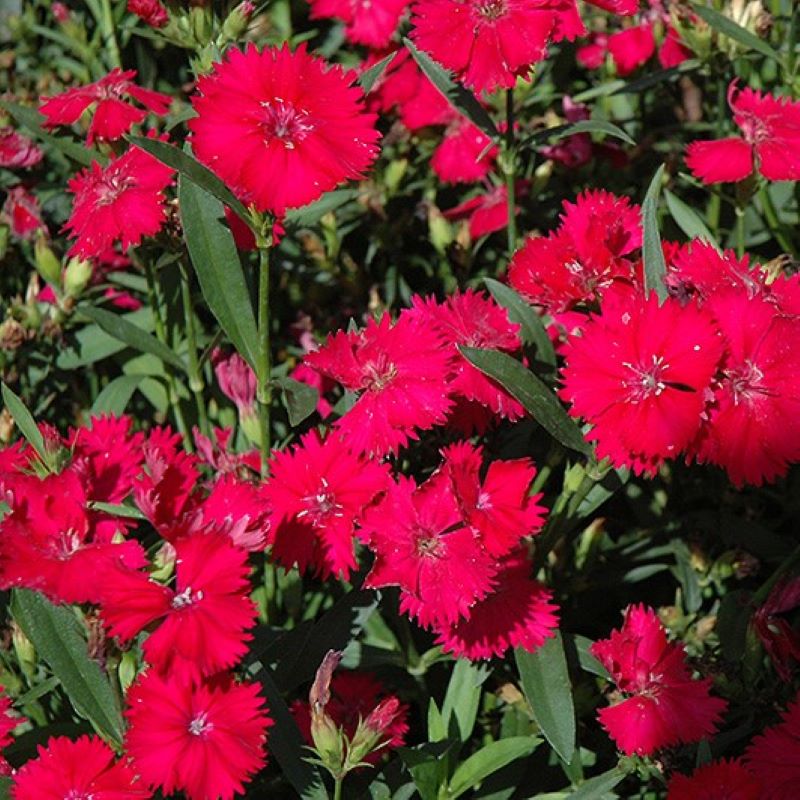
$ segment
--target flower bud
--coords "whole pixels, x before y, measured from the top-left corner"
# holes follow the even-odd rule
[[[222,27],[222,39],[226,41],[235,42],[245,33],[255,10],[254,4],[249,0],[245,0],[233,9],[225,20]]]
[[[366,719],[360,722],[350,744],[348,752],[348,768],[351,769],[363,763],[367,756],[385,746],[391,738],[388,730],[401,712],[400,701],[395,697],[389,697],[380,702],[370,713]]]
[[[40,235],[36,239],[34,247],[34,259],[37,270],[45,281],[55,286],[60,286],[61,278],[61,263],[54,253],[49,247],[44,236]]]
[[[92,276],[92,265],[90,261],[73,258],[68,263],[65,271],[64,284],[64,288],[65,292],[68,296],[77,297],[81,294],[88,284]]]

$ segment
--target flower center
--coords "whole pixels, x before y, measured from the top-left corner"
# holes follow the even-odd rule
[[[421,557],[440,558],[442,554],[442,543],[440,538],[428,530],[420,529],[417,536],[416,543],[417,554]]]
[[[65,531],[61,531],[52,541],[51,550],[56,558],[63,560],[68,559],[81,548],[82,542],[81,538],[75,530],[71,528]]]
[[[188,726],[189,733],[194,736],[205,738],[214,728],[213,723],[209,721],[206,712],[202,712],[193,717]]]
[[[193,594],[191,587],[187,587],[184,591],[175,595],[171,602],[171,607],[175,610],[182,610],[195,604],[203,599],[203,591],[199,590]]]
[[[386,387],[397,375],[397,368],[393,363],[387,362],[382,358],[379,363],[371,362],[365,365],[363,369],[364,373],[363,386],[370,391],[379,391]]]
[[[303,141],[315,128],[310,116],[307,112],[301,109],[297,109],[294,105],[279,98],[261,103],[263,111],[261,126],[268,144],[274,139],[282,141],[286,149],[294,149],[298,143]]]
[[[475,10],[478,15],[488,21],[495,21],[507,12],[506,0],[479,0],[475,5]]]
[[[113,204],[123,192],[136,184],[135,178],[129,176],[125,177],[117,175],[104,176],[97,186],[97,206],[104,206]]]
[[[94,800],[95,795],[92,793],[85,792],[81,790],[72,788],[68,790],[64,796],[64,800]]]
[[[754,362],[747,361],[736,369],[728,371],[726,376],[729,378],[731,391],[733,395],[734,404],[737,405],[741,402],[747,402],[751,400],[753,394],[771,394],[770,390],[761,384],[764,378],[764,374]]]
[[[323,476],[320,481],[320,485],[315,494],[310,494],[303,498],[305,508],[297,514],[298,518],[307,516],[315,526],[321,526],[329,516],[342,516],[341,511],[342,506],[337,502],[334,494],[327,481]]]
[[[667,385],[663,378],[664,374],[670,365],[664,363],[664,357],[653,355],[651,363],[646,362],[635,364],[628,362],[623,362],[623,366],[627,367],[633,375],[629,378],[623,381],[623,385],[630,391],[630,398],[635,404],[654,396],[657,397],[663,392]]]
[[[771,127],[768,119],[762,119],[750,113],[744,113],[739,120],[737,120],[743,132],[745,140],[752,145],[759,144],[772,138]]]

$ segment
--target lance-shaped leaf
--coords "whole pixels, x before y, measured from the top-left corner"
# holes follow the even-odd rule
[[[587,455],[591,454],[591,446],[586,442],[580,429],[567,413],[553,392],[547,385],[515,359],[507,354],[498,351],[460,346],[460,353],[482,372],[499,383],[520,402],[523,406],[545,430],[565,446]]]
[[[659,231],[657,210],[665,166],[662,164],[656,172],[651,182],[642,205],[644,281],[646,294],[655,291],[660,303],[664,301],[668,294],[664,279],[666,275],[666,265],[663,253]]]
[[[719,33],[738,42],[748,48],[756,51],[782,64],[781,56],[764,40],[704,3],[692,2],[691,7],[693,12]]]
[[[33,417],[19,396],[14,393],[4,382],[2,388],[2,396],[4,404],[23,436],[35,451],[41,460],[43,464],[47,465],[49,461],[46,451],[43,437]]]
[[[589,120],[582,120],[575,123],[559,125],[537,131],[532,134],[523,141],[523,145],[539,144],[546,141],[562,139],[569,136],[585,133],[602,133],[619,139],[631,145],[637,144],[623,129],[605,120]]]
[[[365,94],[368,94],[394,59],[399,51],[394,51],[363,72],[359,78],[358,82]]]
[[[283,402],[287,410],[290,425],[294,427],[300,424],[316,410],[319,394],[316,388],[304,383],[288,377],[274,378],[273,383],[280,389]]]
[[[453,800],[481,783],[490,776],[515,760],[528,756],[538,747],[542,740],[536,737],[528,736],[515,736],[492,742],[479,750],[458,766],[449,784],[446,797]]]
[[[720,248],[714,237],[698,213],[670,191],[665,189],[664,193],[669,211],[678,226],[689,239],[700,239],[712,245],[720,253]]]

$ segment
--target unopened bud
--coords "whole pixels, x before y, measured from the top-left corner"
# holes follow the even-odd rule
[[[373,710],[366,719],[360,722],[350,744],[348,755],[348,765],[350,769],[362,764],[367,756],[383,747],[390,741],[391,737],[388,732],[401,710],[400,703],[396,697],[390,697],[380,702]]]
[[[73,258],[68,263],[65,271],[64,284],[65,293],[69,296],[76,297],[80,296],[88,284],[92,276],[92,265],[90,261]]]
[[[246,31],[255,10],[255,5],[248,0],[245,0],[233,9],[225,20],[222,27],[222,38],[226,41],[237,41]]]
[[[45,281],[54,286],[60,286],[61,274],[61,263],[52,250],[48,245],[44,236],[41,235],[37,237],[34,247],[34,259],[37,270]]]
[[[431,205],[428,215],[429,237],[431,243],[440,254],[444,254],[447,248],[452,242],[454,238],[453,229],[452,225],[446,220],[437,207]]]

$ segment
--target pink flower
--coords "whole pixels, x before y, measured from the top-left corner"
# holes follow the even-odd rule
[[[10,127],[0,127],[0,167],[17,168],[26,168],[34,166],[43,159],[43,151],[27,137]]]
[[[160,116],[166,115],[173,99],[167,95],[137,86],[133,81],[136,76],[136,70],[123,71],[119,68],[115,68],[97,82],[68,90],[52,98],[44,98],[39,110],[46,118],[46,127],[74,124],[91,104],[97,103],[87,135],[87,142],[90,146],[96,138],[109,141],[117,140],[145,119],[148,111]],[[139,102],[147,111],[137,108],[124,99],[130,98]]]
[[[365,582],[366,586],[373,588],[395,585],[401,588],[401,609],[417,619],[421,625],[449,625],[468,615],[472,606],[487,595],[495,584],[496,565],[484,549],[479,538],[464,521],[449,479],[440,471],[418,488],[413,479],[401,477],[398,483],[391,485],[384,499],[366,514],[362,526],[370,548],[375,552],[375,562]]]
[[[608,457],[616,466],[627,465],[636,472],[652,474],[665,459],[675,457],[689,445],[699,430],[708,401],[708,395],[723,349],[721,338],[710,317],[693,305],[682,306],[674,300],[668,300],[661,306],[653,294],[647,301],[638,296],[587,322],[580,336],[571,337],[566,346],[561,397],[572,404],[570,413],[594,425],[587,438],[597,442],[598,457]]]
[[[753,740],[747,749],[744,758],[746,765],[762,784],[759,800],[795,800],[800,779],[800,698],[796,696],[794,700],[783,714],[781,722],[767,729]]]
[[[0,221],[4,222],[9,225],[11,236],[15,239],[25,241],[33,241],[40,233],[47,234],[47,228],[42,218],[40,205],[36,196],[21,185],[17,185],[7,190],[7,196],[0,212]]]
[[[13,742],[13,738],[11,734],[14,729],[22,723],[27,721],[24,717],[15,716],[10,713],[13,707],[12,701],[5,693],[4,687],[0,686],[0,750],[4,749]],[[13,769],[3,756],[0,754],[0,775],[7,776],[13,774]]]
[[[102,167],[96,162],[73,177],[67,185],[74,196],[72,213],[64,228],[76,240],[68,254],[85,258],[99,256],[118,240],[124,250],[139,244],[144,236],[152,236],[159,232],[166,219],[166,211],[164,189],[171,183],[173,171],[139,148],[131,146],[124,154],[110,161],[106,167]]]
[[[626,28],[608,36],[607,46],[616,66],[618,74],[624,77],[649,60],[655,52],[656,46],[652,23],[645,22],[641,24]]]
[[[744,767],[740,761],[733,759],[722,759],[697,768],[690,776],[674,774],[669,782],[667,800],[763,800],[760,781],[756,779],[750,771]]]
[[[63,800],[67,798],[92,798],[96,800],[134,800],[152,797],[150,793],[136,776],[136,772],[123,761],[116,761],[114,753],[106,743],[94,736],[83,736],[73,741],[65,737],[50,737],[46,747],[39,745],[37,757],[26,762],[15,774],[11,791],[12,800]]]
[[[686,149],[686,163],[694,175],[707,184],[742,181],[757,170],[768,180],[800,180],[800,102],[794,102],[784,96],[780,98],[748,88],[738,92],[735,81],[729,85],[728,100],[734,115],[734,119],[743,136],[711,141],[704,140],[691,142]]]
[[[626,611],[622,629],[612,631],[610,639],[594,642],[590,651],[605,667],[620,692],[628,697],[617,704],[601,709],[598,713],[599,720],[622,751],[627,754],[649,755],[664,747],[695,742],[714,733],[727,704],[724,700],[710,696],[711,678],[693,679],[681,644],[668,643],[665,632],[652,609],[641,606],[631,606]]]
[[[182,538],[175,543],[176,559],[175,589],[171,589],[152,580],[142,573],[119,569],[108,572],[101,580],[101,613],[110,633],[124,643],[131,641],[140,631],[160,620],[160,624],[148,635],[142,647],[145,660],[163,674],[171,673],[196,679],[233,666],[245,655],[251,635],[246,632],[255,624],[256,610],[249,596],[247,552],[235,546],[225,534],[216,532],[200,533]]]
[[[468,618],[459,620],[449,625],[436,626],[437,640],[445,652],[472,660],[489,659],[495,656],[502,657],[510,647],[519,647],[534,653],[554,632],[557,627],[556,606],[551,603],[553,593],[531,577],[532,563],[519,551],[505,559],[496,577],[496,585],[493,591],[471,607]]]
[[[220,389],[236,406],[241,417],[256,416],[256,389],[257,383],[255,374],[250,366],[238,353],[234,352],[227,357],[216,351],[213,357],[214,370]]]
[[[165,26],[169,20],[169,14],[163,4],[158,0],[127,0],[127,10],[136,15],[144,22],[148,25],[154,28],[159,28]]]
[[[498,185],[444,212],[445,218],[452,220],[468,218],[470,237],[473,241],[505,228],[508,223],[508,191],[506,185]],[[527,192],[528,186],[526,182],[518,181],[516,188],[517,197]],[[519,206],[516,206],[516,213],[519,213]]]
[[[270,528],[268,513],[259,489],[250,482],[238,479],[235,475],[229,473],[220,475],[215,482],[208,496],[202,501],[201,510],[203,520],[227,533],[234,545],[245,550],[254,552],[263,550],[267,543],[267,538]]]
[[[800,575],[789,578],[783,577],[777,582],[764,603],[753,614],[752,625],[781,680],[788,683],[792,680],[795,665],[800,662],[800,633],[781,615],[794,610],[800,605]]]
[[[726,350],[722,365],[722,378],[715,390],[707,424],[703,428],[693,451],[699,461],[713,463],[725,468],[732,482],[739,487],[745,484],[759,485],[786,474],[789,464],[800,460],[800,428],[794,423],[800,410],[800,354],[795,345],[800,332],[800,319],[782,315],[765,299],[738,291],[728,291],[711,298],[704,307],[713,317],[724,338]]]
[[[345,22],[345,37],[348,42],[365,45],[371,48],[382,48],[388,46],[410,1],[408,0],[309,0],[311,7],[310,19],[337,18]]]
[[[353,451],[381,455],[398,450],[411,439],[417,439],[417,430],[425,430],[444,422],[452,403],[448,389],[452,353],[444,346],[440,335],[412,315],[402,314],[393,325],[387,313],[377,322],[372,318],[364,329],[346,333],[341,331],[329,337],[319,350],[306,355],[305,360],[311,367],[341,383],[349,391],[360,392],[354,406],[334,424]]]
[[[424,325],[438,332],[451,351],[454,359],[453,373],[450,388],[454,395],[475,401],[489,408],[493,413],[513,421],[523,416],[524,409],[505,389],[475,368],[458,350],[459,345],[516,353],[520,348],[519,325],[510,321],[506,310],[502,308],[492,299],[469,289],[462,293],[457,291],[439,305],[433,298],[423,299],[418,297],[412,298],[413,310],[408,314],[418,317]]]
[[[361,91],[351,85],[350,77],[339,66],[329,67],[321,59],[310,56],[303,44],[293,54],[287,47],[258,50],[251,43],[245,52],[229,49],[224,62],[215,65],[212,72],[198,80],[198,92],[192,102],[197,115],[187,123],[192,133],[192,145],[198,158],[234,188],[243,199],[261,210],[283,215],[286,209],[306,205],[345,180],[360,178],[377,156],[379,133],[374,127],[375,115],[364,112]]]
[[[263,490],[264,497],[271,510],[272,557],[288,569],[296,563],[301,570],[312,568],[321,576],[341,575],[346,579],[357,565],[354,550],[355,526],[369,506],[382,496],[389,483],[388,467],[350,452],[342,438],[331,434],[323,441],[315,431],[303,436],[300,446],[272,453],[269,479]]]
[[[435,150],[431,162],[431,167],[440,180],[447,183],[471,183],[482,179],[488,174],[497,155],[497,148],[491,145],[491,139],[465,117],[458,116],[449,126],[445,134],[445,138]]]
[[[126,750],[144,783],[162,789],[165,796],[181,789],[189,800],[230,800],[238,793],[244,793],[246,782],[266,764],[264,749],[267,729],[273,724],[267,715],[257,683],[234,683],[223,676],[197,684],[179,675],[160,676],[150,670],[129,690],[127,716],[129,727],[126,739]]]

